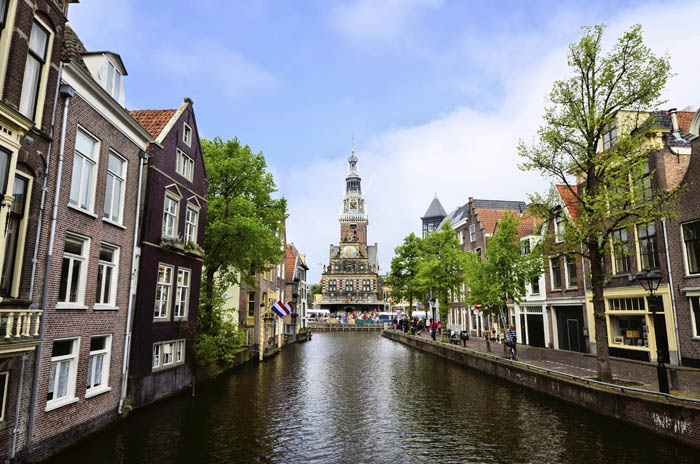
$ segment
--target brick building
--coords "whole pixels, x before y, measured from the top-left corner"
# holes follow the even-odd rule
[[[155,140],[149,144],[144,187],[141,192],[143,206],[140,239],[141,253],[138,274],[138,287],[134,311],[133,332],[129,365],[129,395],[134,406],[144,405],[190,386],[193,380],[194,347],[203,255],[202,249],[208,191],[208,185],[192,100],[186,97],[179,108],[163,110],[137,110],[130,112],[150,133]]]
[[[44,269],[34,259],[39,252],[35,247],[38,232],[47,234],[42,187],[51,158],[50,153],[54,138],[53,124],[54,104],[59,76],[61,49],[68,5],[75,2],[39,0],[32,2],[17,0],[0,0],[0,199],[0,230],[6,231],[0,238],[0,459],[13,458],[27,447],[27,430],[34,379],[36,349],[40,338],[41,291]]]
[[[44,314],[34,403],[28,431],[32,445],[30,452],[34,458],[50,453],[115,418],[122,389],[123,346],[132,286],[132,259],[135,249],[134,232],[138,219],[137,198],[140,176],[140,158],[151,138],[122,105],[124,98],[122,79],[127,73],[119,55],[109,52],[89,53],[71,29],[66,26],[60,94],[57,102],[55,132],[57,139],[51,153],[53,162],[48,169],[49,198],[56,214],[50,218],[48,230],[39,236],[40,265],[51,278],[45,281],[42,303]]]
[[[292,341],[296,341],[297,331],[303,327],[306,316],[307,303],[306,294],[307,290],[306,283],[306,273],[309,269],[295,245],[291,243],[286,245],[285,262],[285,271],[284,275],[285,283],[285,295],[291,303],[293,310],[293,314],[284,318],[284,335]]]

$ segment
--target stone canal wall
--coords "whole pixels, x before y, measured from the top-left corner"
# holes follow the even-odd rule
[[[632,390],[628,388],[608,386],[548,370],[451,345],[436,342],[394,331],[384,331],[382,336],[416,349],[443,357],[483,372],[531,389],[589,409],[603,415],[616,418],[654,433],[696,448],[700,448],[700,403],[680,398]]]

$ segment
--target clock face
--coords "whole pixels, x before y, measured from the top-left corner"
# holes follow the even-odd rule
[[[355,199],[351,199],[349,205],[350,209],[355,210],[359,209],[358,208],[358,201]]]
[[[359,251],[357,247],[349,245],[344,247],[341,250],[341,256],[345,258],[355,258],[359,256]]]

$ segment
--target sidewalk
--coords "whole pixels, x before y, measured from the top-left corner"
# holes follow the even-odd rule
[[[554,371],[577,376],[595,379],[597,375],[597,361],[594,355],[570,351],[534,347],[517,344],[518,360],[523,362]],[[611,365],[615,381],[624,382],[628,386],[649,390],[658,391],[657,363],[611,358]],[[671,388],[671,394],[700,399],[700,369],[667,365],[669,384],[671,384],[671,370],[676,371],[678,382],[678,389]],[[487,352],[485,339],[472,337],[466,343],[466,347],[474,351]],[[490,341],[492,355],[505,356],[502,342]],[[429,330],[422,330],[420,337],[430,339]],[[440,341],[440,337],[436,337],[436,341]],[[465,346],[462,341],[459,346]]]

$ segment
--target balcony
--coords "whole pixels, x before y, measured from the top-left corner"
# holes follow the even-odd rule
[[[16,309],[0,309],[0,345],[34,342],[38,342],[39,338],[39,323],[42,310]]]

